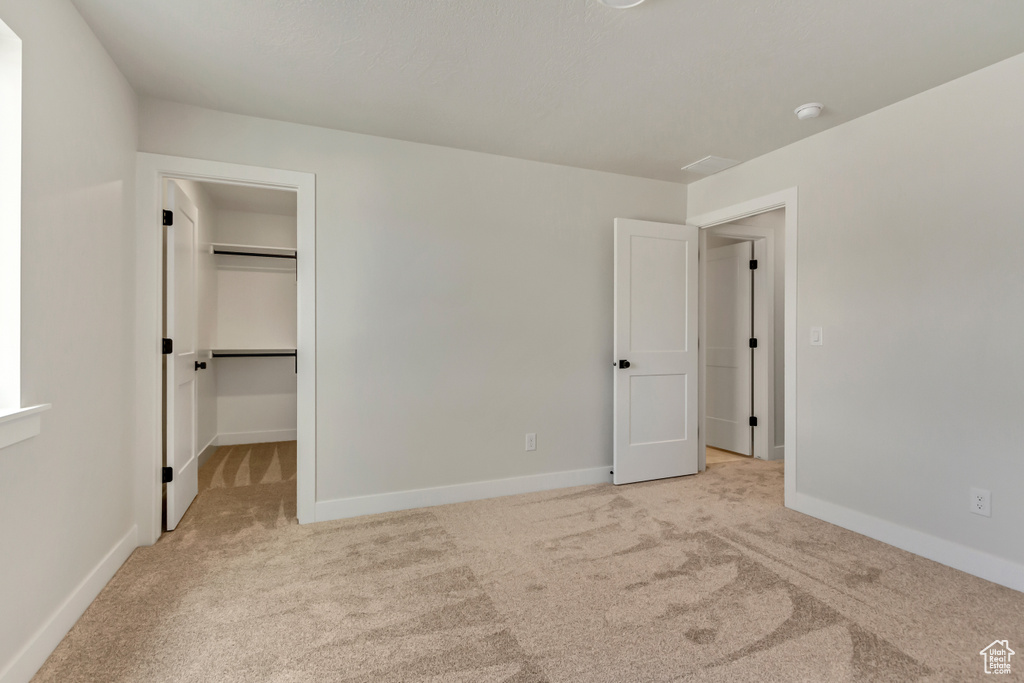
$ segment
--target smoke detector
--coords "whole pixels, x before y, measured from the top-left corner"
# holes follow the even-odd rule
[[[823,109],[823,105],[820,103],[808,103],[802,105],[795,109],[795,114],[799,120],[805,120],[818,117]]]
[[[704,175],[711,175],[739,164],[739,161],[713,156],[707,156],[682,168],[682,170],[696,173]]]

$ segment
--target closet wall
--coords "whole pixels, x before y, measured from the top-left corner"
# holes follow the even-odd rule
[[[293,255],[296,244],[295,194],[285,192],[211,183],[176,181],[196,204],[199,214],[199,252],[197,278],[200,358],[207,363],[207,369],[198,372],[197,423],[201,461],[205,461],[216,446],[296,439],[296,377],[294,356],[243,356],[247,353],[293,353],[297,345],[296,259],[267,257],[266,254]],[[258,255],[244,256],[212,253],[216,251],[250,252]]]
[[[296,260],[255,256],[216,255],[217,309],[213,349],[282,352],[295,351],[297,328]],[[296,388],[295,357],[215,357],[213,364],[217,383],[218,445],[290,440],[296,439]],[[262,248],[257,251],[280,253],[296,248],[295,194],[285,192],[221,186],[224,197],[217,212],[215,239],[226,250],[236,250],[232,245]]]

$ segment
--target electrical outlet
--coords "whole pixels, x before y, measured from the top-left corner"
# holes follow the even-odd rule
[[[526,440],[525,451],[535,451],[537,448],[537,435],[534,433],[526,433]]]
[[[987,517],[991,517],[991,495],[990,491],[978,488],[970,488],[970,512]]]

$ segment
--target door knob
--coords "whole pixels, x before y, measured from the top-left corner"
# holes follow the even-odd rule
[[[626,369],[630,367],[630,362],[627,360],[620,360],[618,363],[618,367],[621,369]]]
[[[207,367],[207,363],[205,362],[197,362],[199,361],[195,362],[195,369],[197,370],[206,369]]]

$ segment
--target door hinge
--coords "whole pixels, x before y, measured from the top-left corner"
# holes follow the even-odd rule
[[[173,340],[168,338],[162,338],[162,354],[166,355],[173,353]]]
[[[757,338],[750,338],[749,341],[749,346],[752,350],[753,349],[758,347],[758,342]]]
[[[758,418],[755,416],[751,416],[749,419],[749,426],[752,427],[756,427],[758,424]]]
[[[753,259],[749,261],[749,266],[750,270],[756,270],[758,267],[758,261],[755,259]]]
[[[163,226],[173,226],[173,212],[169,210],[163,210]]]
[[[162,467],[162,483],[171,483],[173,480],[173,467]]]

